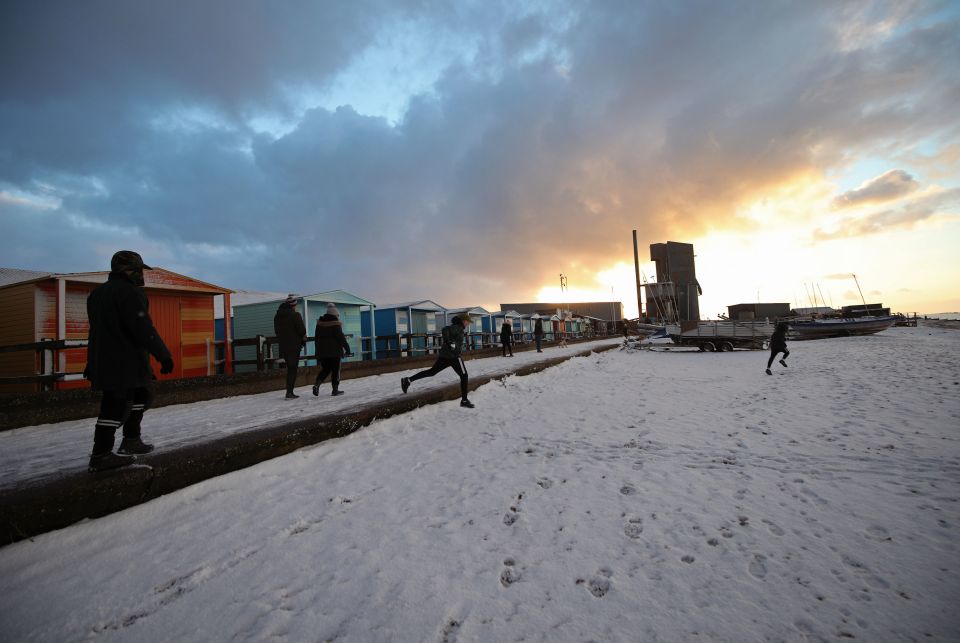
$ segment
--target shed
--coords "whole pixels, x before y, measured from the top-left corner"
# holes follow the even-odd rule
[[[436,334],[444,320],[444,307],[431,300],[420,300],[375,307],[374,311],[365,310],[362,314],[362,331],[364,336],[373,338],[373,360],[378,356],[387,357],[396,352],[416,355],[425,354],[427,345],[427,337]]]
[[[520,318],[521,314],[514,310],[502,310],[489,314],[491,315],[483,320],[483,331],[487,333],[493,333],[494,343],[499,342],[500,330],[505,319],[509,322],[516,338],[516,329],[515,320]]]
[[[469,326],[465,331],[467,337],[466,346],[468,350],[474,350],[482,348],[486,345],[492,345],[496,344],[496,337],[485,336],[485,329],[492,324],[486,321],[492,317],[492,313],[480,306],[469,307],[450,309],[444,310],[444,325],[449,325],[454,317],[460,314],[467,313],[471,317],[471,322]]]
[[[334,290],[299,297],[297,308],[304,320],[307,336],[313,337],[316,322],[326,311],[327,303],[334,303],[339,311],[344,333],[354,355],[343,361],[358,361],[362,359],[361,322],[361,308],[374,307],[373,303],[343,290]],[[287,298],[287,294],[279,293],[259,293],[250,297],[251,301],[233,306],[233,325],[236,339],[249,339],[258,336],[271,337],[275,334],[273,321],[278,307]],[[256,348],[252,346],[239,346],[236,350],[236,358],[243,361],[256,359]],[[305,356],[312,357],[316,353],[314,343],[309,341],[305,350]],[[237,372],[255,370],[255,366],[250,363],[237,366]],[[309,365],[315,365],[317,360],[308,358],[305,363]]]
[[[757,303],[747,303],[732,305],[728,306],[728,316],[730,320],[737,321],[744,321],[770,319],[775,319],[788,316],[790,315],[790,303]]]
[[[0,346],[27,344],[47,339],[87,341],[89,330],[85,301],[92,290],[107,280],[110,272],[59,273],[0,268]],[[145,289],[153,322],[172,355],[175,367],[171,374],[159,375],[159,364],[153,363],[155,373],[162,380],[203,376],[214,373],[214,299],[219,296],[229,299],[231,290],[160,268],[144,272]],[[55,388],[80,388],[90,386],[81,376],[86,362],[86,347],[57,350],[52,371],[65,374],[62,380],[55,382]],[[31,350],[0,353],[0,377],[30,376],[40,374],[39,354]],[[3,390],[11,392],[38,390],[39,383],[4,385]]]

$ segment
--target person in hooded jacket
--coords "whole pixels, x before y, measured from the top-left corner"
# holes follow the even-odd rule
[[[87,298],[86,306],[89,323],[88,360],[84,373],[94,391],[102,391],[101,407],[95,426],[93,450],[89,462],[90,472],[117,468],[133,464],[137,455],[151,452],[154,446],[143,442],[141,436],[141,421],[153,398],[150,387],[154,378],[149,359],[151,354],[161,365],[161,374],[172,373],[174,366],[171,354],[154,326],[148,312],[148,300],[144,292],[144,270],[149,270],[138,253],[131,251],[118,251],[111,259],[111,271],[106,282],[93,290]],[[123,437],[117,454],[112,453],[116,430],[120,426],[123,430]]]
[[[451,324],[442,329],[442,345],[437,359],[431,368],[421,371],[410,377],[401,377],[401,386],[403,393],[407,392],[411,383],[422,378],[431,377],[448,367],[453,368],[460,378],[461,399],[460,406],[467,408],[475,408],[468,398],[468,375],[463,361],[460,357],[464,342],[466,328],[471,320],[467,313],[452,317]]]
[[[779,321],[776,326],[770,341],[770,348],[771,352],[766,369],[766,374],[773,375],[770,368],[778,353],[783,353],[783,357],[779,361],[782,366],[787,367],[786,359],[790,353],[786,345],[786,336],[789,329],[789,323],[785,321]]]
[[[534,334],[537,352],[542,352],[542,344],[544,333],[543,323],[541,318],[537,317],[535,321]]]
[[[345,391],[339,390],[341,358],[351,355],[351,350],[342,329],[342,324],[339,318],[340,314],[334,303],[327,303],[326,312],[317,322],[315,329],[315,339],[316,355],[321,367],[321,371],[317,376],[312,389],[313,396],[319,396],[319,386],[331,375],[332,396],[342,395]]]
[[[280,304],[274,318],[274,328],[280,348],[280,353],[286,364],[286,394],[285,399],[295,399],[299,397],[294,391],[301,350],[306,345],[306,328],[301,314],[296,310],[297,296],[291,293],[284,302]]]
[[[505,319],[501,327],[500,338],[501,339],[503,356],[507,356],[509,350],[509,356],[513,357],[512,344],[512,338],[513,330],[509,320]]]

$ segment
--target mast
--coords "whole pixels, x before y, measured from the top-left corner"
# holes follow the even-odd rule
[[[859,294],[860,293],[862,301],[864,305],[864,308],[868,316],[871,314],[862,293],[859,283],[855,274],[852,274],[858,289]]]

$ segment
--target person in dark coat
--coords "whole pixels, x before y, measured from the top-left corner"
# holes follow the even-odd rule
[[[773,334],[770,341],[770,348],[771,352],[766,369],[766,374],[773,375],[770,368],[778,353],[783,353],[783,357],[779,361],[784,367],[788,367],[785,359],[791,354],[786,345],[786,336],[789,329],[789,322],[782,321],[777,323]]]
[[[291,293],[284,302],[279,306],[274,318],[274,328],[278,341],[281,355],[286,365],[286,394],[285,399],[295,399],[299,397],[294,391],[301,350],[306,345],[306,328],[301,314],[296,310],[297,296]]]
[[[537,352],[542,352],[542,342],[544,334],[543,323],[541,318],[537,316],[535,323],[534,331],[534,335],[536,346]]]
[[[448,367],[453,368],[460,378],[461,399],[460,406],[467,408],[475,408],[467,397],[468,389],[468,375],[463,361],[460,357],[464,342],[465,328],[470,324],[470,318],[467,313],[452,317],[451,324],[442,329],[442,345],[437,359],[431,368],[421,371],[410,377],[401,378],[401,390],[406,393],[411,383],[422,378],[431,377]]]
[[[345,393],[339,389],[341,358],[351,355],[351,350],[342,329],[342,324],[339,318],[340,314],[334,303],[327,303],[326,312],[317,322],[315,330],[315,339],[316,355],[322,369],[317,376],[311,391],[315,397],[319,395],[319,387],[325,380],[327,376],[331,376],[332,390],[333,397]]]
[[[132,464],[138,454],[146,454],[153,450],[153,445],[144,443],[141,437],[141,421],[152,400],[151,384],[154,378],[149,359],[151,354],[161,365],[161,374],[172,373],[174,366],[171,354],[154,326],[148,312],[148,300],[144,292],[144,270],[149,270],[138,253],[131,251],[119,251],[112,256],[111,271],[106,282],[93,290],[88,297],[86,304],[89,323],[88,357],[84,375],[90,381],[92,390],[103,392],[100,410],[95,426],[94,445],[89,464],[90,472],[118,468]],[[121,426],[123,437],[117,454],[112,453],[116,430]]]
[[[512,336],[513,332],[511,323],[506,318],[502,325],[500,335],[502,346],[503,356],[507,356],[509,350],[509,356],[513,357],[512,346]]]

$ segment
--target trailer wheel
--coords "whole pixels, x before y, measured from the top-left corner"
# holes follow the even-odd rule
[[[722,352],[730,352],[734,350],[734,347],[732,343],[728,341],[723,341],[719,346],[719,350]]]
[[[716,350],[716,346],[711,342],[703,342],[700,346],[700,351],[713,352]]]

